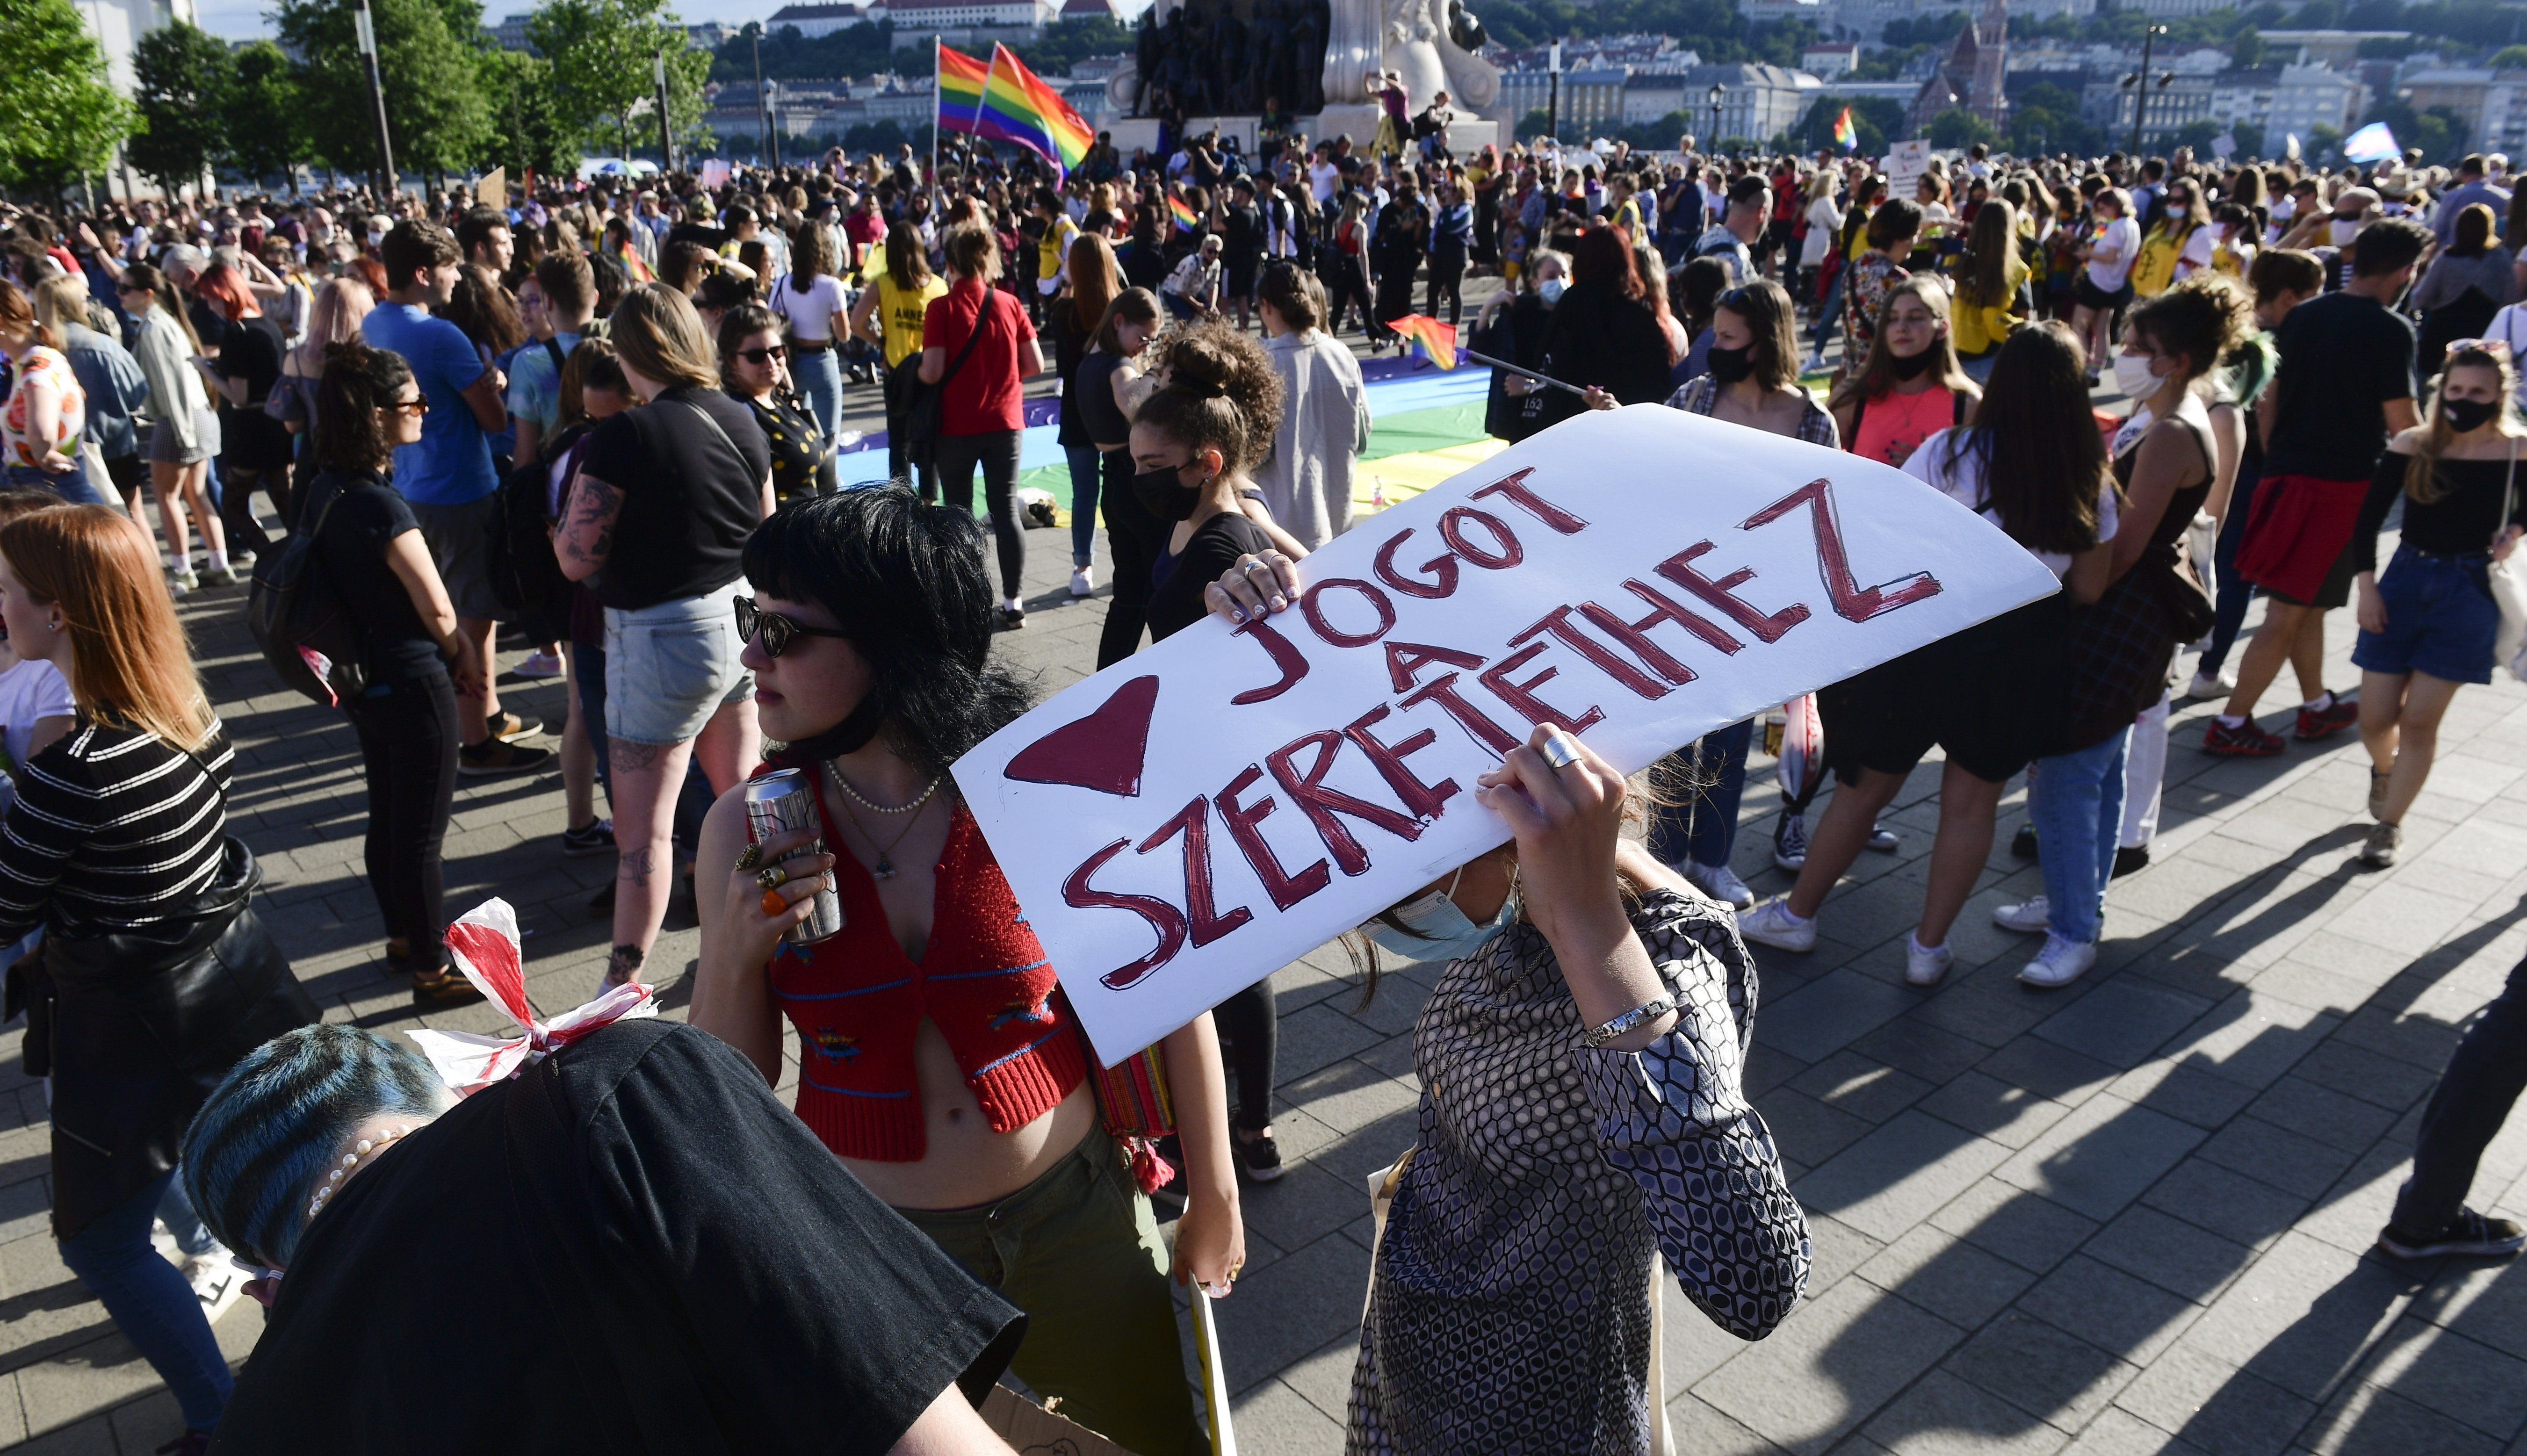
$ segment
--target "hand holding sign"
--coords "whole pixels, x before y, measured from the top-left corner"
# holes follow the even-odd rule
[[[1044,703],[959,759],[955,777],[1101,1056],[1112,1063],[1512,835],[1511,822],[1483,802],[1482,778],[1544,725],[1582,739],[1615,773],[1632,773],[1694,738],[2057,590],[2052,574],[1993,527],[1917,480],[1859,457],[1653,405],[1580,415],[1339,537],[1290,576],[1263,557],[1251,591],[1216,588],[1248,620],[1205,620]],[[1286,609],[1257,614],[1277,592]]]

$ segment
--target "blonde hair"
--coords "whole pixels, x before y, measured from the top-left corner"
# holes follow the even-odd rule
[[[667,285],[652,283],[635,287],[623,296],[610,317],[608,335],[623,365],[667,386],[688,385],[716,390],[720,384],[716,351],[695,307],[683,292]]]
[[[202,690],[161,574],[154,547],[129,516],[111,506],[84,504],[31,512],[0,526],[0,554],[31,597],[58,607],[72,636],[72,685],[77,704],[101,721],[137,729],[186,752],[201,749],[216,732],[217,720]]]
[[[375,305],[375,299],[365,281],[345,275],[328,281],[315,291],[310,305],[305,337],[296,353],[303,373],[322,375],[328,348],[335,344],[360,341],[365,318]]]
[[[67,328],[73,325],[87,326],[90,321],[86,306],[87,296],[82,280],[66,274],[49,278],[35,287],[33,296],[35,316],[40,332],[50,334],[55,348],[67,336]]]
[[[1947,284],[1938,274],[1917,273],[1892,286],[1880,304],[1877,329],[1860,372],[1847,377],[1830,397],[1830,407],[1838,408],[1855,399],[1874,399],[1889,393],[1895,382],[1891,351],[1886,342],[1886,320],[1899,297],[1917,297],[1942,327],[1951,323],[1952,299]],[[1933,360],[1929,371],[1934,384],[1956,391],[1979,390],[1964,371],[1955,350],[1952,329],[1942,328],[1928,346]]]
[[[2493,369],[2499,381],[2500,422],[2506,426],[2514,421],[2511,401],[2517,396],[2518,375],[2514,362],[2503,353],[2494,352],[2478,343],[2450,350],[2433,386],[2431,407],[2413,455],[2404,472],[2404,492],[2414,503],[2434,504],[2448,494],[2437,477],[2437,464],[2456,436],[2444,411],[2447,375],[2459,368]]]

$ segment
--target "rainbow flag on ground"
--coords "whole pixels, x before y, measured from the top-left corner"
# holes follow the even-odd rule
[[[1012,141],[1038,152],[1054,164],[1057,174],[1065,174],[1082,163],[1096,135],[1076,111],[1005,45],[996,42],[995,54],[986,78],[974,129],[979,135]],[[943,69],[943,112],[947,103]]]
[[[938,43],[936,61],[938,129],[943,131],[976,132],[990,67],[983,61]]]
[[[1436,367],[1442,371],[1453,370],[1457,363],[1457,331],[1455,327],[1422,315],[1411,314],[1387,322],[1388,328],[1419,344]]]
[[[1194,232],[1199,227],[1200,219],[1195,210],[1180,196],[1170,193],[1167,197],[1168,208],[1177,232]]]
[[[1836,119],[1832,130],[1833,142],[1847,150],[1855,149],[1857,144],[1857,134],[1850,107],[1845,105]]]

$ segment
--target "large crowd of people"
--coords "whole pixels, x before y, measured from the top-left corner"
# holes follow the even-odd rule
[[[1478,786],[1515,837],[1366,925],[1359,958],[1446,962],[1414,1035],[1424,1087],[1417,1148],[1389,1172],[1349,1407],[1355,1452],[1651,1449],[1650,1280],[1672,1276],[1722,1328],[1758,1339],[1793,1313],[1811,1251],[1773,1138],[1740,1087],[1760,952],[1804,955],[1857,857],[1901,844],[1881,817],[1934,748],[1944,759],[1907,981],[1937,984],[2017,779],[2045,893],[1993,914],[2034,941],[2021,979],[2057,989],[2089,972],[2113,920],[2113,880],[2148,862],[2177,701],[2218,699],[2200,753],[2284,754],[2255,708],[2286,663],[2299,685],[2291,739],[2356,733],[2371,764],[2362,862],[2392,865],[2452,698],[2492,679],[2503,615],[2493,587],[2527,518],[2516,485],[2527,209],[2499,156],[2342,168],[2172,157],[1941,157],[1899,189],[1866,160],[1524,142],[1453,154],[1446,130],[1382,125],[1370,143],[1277,134],[1251,154],[1210,132],[1125,159],[1104,140],[1068,175],[969,145],[725,175],[550,182],[490,203],[469,189],[111,202],[83,215],[3,207],[0,727],[15,794],[0,841],[0,930],[28,1070],[52,1077],[54,1226],[63,1254],[178,1395],[188,1453],[208,1449],[233,1385],[199,1308],[234,1251],[275,1309],[223,1449],[283,1450],[360,1429],[376,1449],[438,1449],[429,1431],[573,1430],[501,1404],[446,1357],[450,1314],[407,1259],[542,1291],[513,1344],[519,1371],[571,1371],[601,1407],[732,1449],[992,1450],[954,1407],[1004,1371],[1144,1456],[1204,1449],[1167,1279],[1226,1294],[1245,1261],[1241,1188],[1282,1176],[1272,1126],[1276,1011],[1266,978],[1117,1068],[1101,1068],[948,768],[1029,702],[994,643],[1028,623],[1020,465],[1029,395],[1057,394],[1073,598],[1108,595],[1100,668],[1215,614],[1242,622],[1295,605],[1313,551],[1350,528],[1372,415],[1361,362],[1424,314],[1498,360],[1483,428],[1513,442],[1597,409],[1659,404],[1890,465],[1978,514],[2053,572],[2062,592],[1783,705],[1822,750],[1782,795],[1769,858],[1793,884],[1763,904],[1731,864],[1760,717],[1715,730],[1632,784],[1572,737],[1541,728]],[[558,772],[569,811],[557,854],[614,857],[604,995],[643,985],[674,903],[700,924],[690,1031],[612,1025],[458,1108],[412,1054],[319,1019],[252,910],[253,857],[227,829],[231,754],[188,659],[174,603],[256,578],[254,592],[328,591],[357,649],[329,678],[359,741],[383,962],[424,1010],[481,998],[448,951],[443,849],[460,782]],[[2470,1033],[2424,1118],[2414,1178],[2380,1243],[2396,1255],[2517,1253],[2527,1235],[2463,1199],[2527,1066],[2527,982]],[[773,768],[802,776],[816,828],[762,837],[748,793]],[[884,419],[887,484],[838,490],[842,464],[851,414]],[[501,705],[507,675],[568,684],[558,732]],[[2355,610],[2357,693],[2324,683],[2325,612]],[[798,1344],[755,1368],[740,1287]],[[834,939],[789,943],[824,889],[845,910]],[[796,1112],[772,1104],[788,1032],[799,1047]],[[851,1367],[831,1403],[803,1350]],[[601,1278],[589,1251],[612,1238],[630,1274]],[[454,1223],[478,1241],[463,1264],[433,1241]],[[676,1349],[665,1384],[619,1375]],[[359,1308],[380,1278],[413,1297]]]

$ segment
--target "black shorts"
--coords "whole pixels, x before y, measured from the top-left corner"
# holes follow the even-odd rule
[[[2319,585],[2312,598],[2304,601],[2270,587],[2258,586],[2258,590],[2277,600],[2296,606],[2328,610],[2344,607],[2349,603],[2352,583],[2357,573],[2353,559],[2355,554],[2350,544],[2346,544]]]
[[[105,459],[104,466],[110,482],[118,493],[127,499],[136,496],[147,483],[149,474],[148,463],[143,454],[136,450],[129,454],[115,456]]]
[[[2122,288],[2110,293],[2097,287],[2084,268],[2076,278],[2075,294],[2078,303],[2094,311],[2107,312],[2118,310],[2131,301],[2134,295],[2134,288],[2128,278]]]
[[[1945,750],[1947,760],[1986,782],[2004,783],[2036,758],[2059,706],[2059,686],[2047,665],[2059,666],[2067,615],[2059,594],[2026,605],[1884,663],[1819,692],[1827,762],[1848,783],[1861,768],[1898,776],[1909,772],[1935,746]]]

